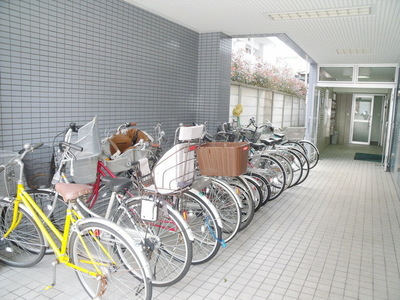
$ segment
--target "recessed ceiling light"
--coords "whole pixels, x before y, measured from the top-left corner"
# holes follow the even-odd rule
[[[277,21],[286,20],[305,19],[316,18],[337,17],[358,16],[367,15],[371,15],[371,6],[365,6],[363,7],[356,7],[335,9],[323,10],[304,11],[290,12],[277,13],[269,14],[268,15],[272,20]]]

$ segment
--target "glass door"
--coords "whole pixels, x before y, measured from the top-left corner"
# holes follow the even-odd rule
[[[371,126],[373,111],[373,102],[374,98],[373,95],[354,95],[353,98],[352,119],[351,134],[351,143],[357,144],[361,144],[370,145]]]

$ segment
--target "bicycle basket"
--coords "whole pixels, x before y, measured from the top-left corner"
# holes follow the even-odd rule
[[[119,133],[115,134],[108,139],[111,140],[107,143],[109,148],[105,150],[103,146],[103,152],[110,153],[112,156],[118,149],[121,153],[125,151],[136,144],[141,140],[145,142],[151,142],[152,138],[144,131],[140,130],[136,128],[132,128],[130,129],[126,129]]]
[[[177,144],[166,152],[155,166],[153,171],[154,173],[154,183],[159,193],[167,193],[187,187],[193,182],[195,174],[195,151],[197,145],[190,143],[183,143],[181,144]]]
[[[26,181],[28,187],[32,189],[44,188],[48,188],[51,184],[52,179],[55,171],[54,156],[54,148],[49,146],[42,146],[34,151],[27,153],[24,159],[24,173]]]
[[[103,158],[103,160],[105,164],[112,172],[117,173],[129,170],[131,167],[133,162],[139,161],[140,159],[145,158],[149,155],[150,151],[151,150],[136,148],[130,148],[116,157],[110,158]]]
[[[71,150],[75,157],[75,159],[71,161],[71,176],[73,180],[77,183],[86,184],[94,182],[96,178],[97,164],[101,151],[101,146],[98,128],[97,123],[97,117],[94,117],[92,121],[81,127],[78,131],[78,137],[74,144],[83,147],[83,152]]]
[[[201,175],[214,176],[237,176],[241,175],[246,171],[249,151],[249,144],[245,142],[211,142],[203,145],[197,149],[197,157]]]
[[[19,173],[20,169],[18,165],[13,164],[13,165],[7,167],[4,171],[0,173],[0,197],[10,197],[15,196],[16,186],[16,182],[13,178],[19,178]],[[14,158],[19,156],[14,152],[4,150],[0,150],[0,165],[4,165]]]
[[[247,140],[251,142],[256,143],[260,137],[261,136],[261,132],[257,131],[250,130],[246,130],[244,134]]]
[[[305,136],[305,132],[306,128],[304,127],[287,127],[285,131],[285,138],[291,140],[303,140]]]

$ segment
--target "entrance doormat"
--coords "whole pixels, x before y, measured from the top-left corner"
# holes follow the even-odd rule
[[[381,162],[382,160],[382,155],[380,154],[376,154],[360,153],[356,153],[354,157],[354,160],[361,160],[366,161]]]

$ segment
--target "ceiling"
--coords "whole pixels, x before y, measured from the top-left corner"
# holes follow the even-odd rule
[[[319,64],[367,64],[400,63],[400,0],[252,0],[125,0],[125,1],[200,33],[221,32],[233,37],[248,37],[277,35],[309,62],[315,62]],[[273,20],[270,13],[305,12],[312,18],[279,20]],[[331,16],[334,9],[339,10],[339,14],[344,10],[354,8],[367,9],[369,14],[346,16]],[[315,17],[315,11],[327,10],[330,17]]]

